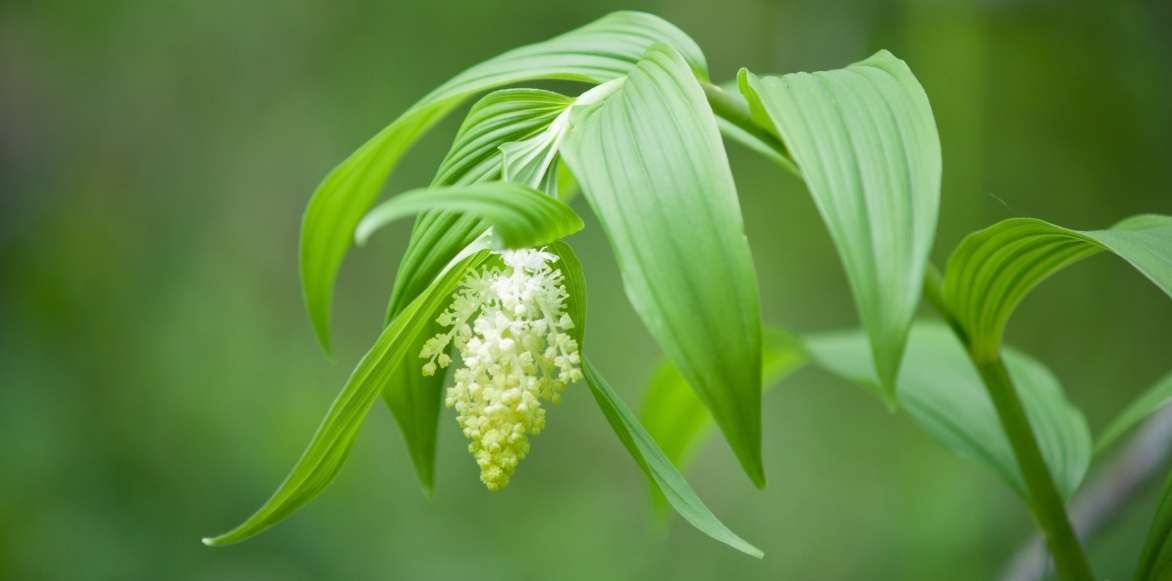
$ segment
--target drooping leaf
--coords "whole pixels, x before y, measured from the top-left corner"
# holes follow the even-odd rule
[[[712,429],[712,416],[685,380],[670,362],[664,361],[656,370],[651,378],[639,412],[640,421],[676,467],[683,471],[689,463],[697,445]],[[807,357],[800,339],[778,328],[765,328],[763,336],[762,368],[763,388],[766,392],[787,376],[801,368],[806,363]]]
[[[1118,439],[1147,418],[1168,405],[1172,403],[1172,373],[1168,373],[1157,382],[1116,417],[1100,435],[1095,447],[1096,456],[1112,446]]]
[[[1024,495],[1024,484],[1012,449],[981,379],[961,343],[947,326],[939,323],[919,322],[912,327],[897,392],[901,407],[926,431],[949,449],[963,456],[976,459],[995,471],[1020,494]],[[1081,483],[1091,460],[1091,436],[1083,415],[1066,399],[1059,381],[1042,363],[1022,353],[1007,348],[1004,358],[1047,464],[1064,496],[1068,499]],[[867,338],[858,331],[811,336],[807,342],[808,351],[819,366],[846,379],[879,389]]]
[[[450,212],[474,216],[492,226],[496,245],[501,248],[520,248],[544,245],[574,233],[583,227],[582,221],[571,208],[555,198],[526,186],[508,182],[488,182],[461,186],[437,187],[414,190],[394,197],[371,210],[359,224],[355,234],[357,243],[362,246],[372,233],[387,223],[426,211],[440,209]]]
[[[585,359],[582,363],[586,381],[611,427],[632,457],[673,508],[690,524],[710,537],[746,554],[759,558],[763,557],[763,553],[727,528],[704,504],[690,487],[684,477],[657,445],[655,441],[609,384],[599,374],[589,360]]]
[[[706,65],[701,51],[689,37],[669,23],[652,15],[633,12],[618,12],[606,16],[583,27],[543,42],[514,49],[468,69],[429,93],[395,121],[372,138],[327,175],[314,194],[303,217],[300,254],[302,285],[308,312],[320,342],[328,352],[331,299],[336,275],[349,246],[356,225],[374,201],[399,159],[418,138],[471,95],[505,85],[531,79],[561,79],[597,83],[624,75],[653,43],[667,43],[679,50],[697,75],[706,76]]]
[[[724,526],[696,495],[683,476],[671,463],[621,399],[597,372],[586,358],[582,362],[585,379],[595,399],[608,422],[624,446],[647,476],[652,485],[664,495],[679,514],[700,531],[721,542],[753,556],[761,557],[762,553]],[[587,291],[581,265],[571,248],[562,241],[546,247],[549,251],[559,256],[557,267],[562,273],[567,292],[566,311],[575,325],[571,332],[583,353],[585,348],[584,337],[586,322]]]
[[[448,304],[450,296],[466,273],[484,263],[491,256],[486,252],[479,252],[460,262],[438,279],[414,301],[384,330],[368,353],[364,356],[331,406],[301,457],[272,497],[239,526],[219,536],[203,539],[208,546],[218,546],[238,542],[261,532],[286,517],[316,496],[332,481],[348,456],[360,428],[374,402],[406,360],[417,361],[417,353],[410,352],[405,347],[414,344],[416,339]],[[391,393],[398,393],[392,386]]]
[[[1052,274],[1083,259],[1106,250],[1121,257],[1172,297],[1172,216],[1142,215],[1124,220],[1107,230],[1087,231],[1072,230],[1031,218],[1015,218],[1004,220],[967,236],[948,259],[942,295],[952,315],[968,336],[971,349],[977,358],[988,359],[996,356],[1007,323],[1017,305],[1035,287]]]
[[[744,232],[736,191],[714,117],[702,91],[684,59],[670,46],[654,46],[616,91],[598,105],[576,112],[561,151],[607,234],[618,262],[628,298],[668,357],[710,409],[748,475],[759,487],[765,483],[761,454],[761,353],[759,311],[756,277]]]
[[[907,333],[919,301],[921,286],[936,227],[941,181],[941,150],[933,116],[925,92],[905,63],[884,50],[867,59],[839,70],[760,77],[742,69],[739,84],[760,124],[773,128],[788,148],[804,179],[842,260],[861,320],[870,338],[877,373],[889,404],[894,405],[894,390]]]
[[[1166,581],[1172,573],[1172,475],[1171,473],[1161,492],[1152,523],[1149,529],[1134,576],[1134,581]]]

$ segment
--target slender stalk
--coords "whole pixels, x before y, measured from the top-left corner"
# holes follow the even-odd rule
[[[800,177],[800,172],[792,160],[784,143],[775,135],[755,122],[753,119],[747,102],[741,95],[724,90],[717,86],[707,82],[701,82],[708,101],[718,119],[725,122],[721,126],[721,133],[738,140],[774,161],[789,172]]]
[[[1031,509],[1044,535],[1060,579],[1074,581],[1093,580],[1088,560],[1069,520],[1063,499],[1056,486],[1042,455],[1020,399],[1006,368],[999,356],[985,362],[974,358],[974,362],[992,400],[1021,470],[1030,498]]]
[[[1042,532],[1060,578],[1067,581],[1092,581],[1093,577],[1088,560],[1070,522],[1063,499],[1045,462],[1013,381],[999,355],[988,358],[977,357],[970,349],[969,354],[989,394],[1003,429],[1010,443],[1027,489],[1031,511]],[[929,268],[925,278],[925,298],[943,315],[966,346],[970,343],[966,334],[951,315],[944,302],[941,291],[942,276],[934,266]]]

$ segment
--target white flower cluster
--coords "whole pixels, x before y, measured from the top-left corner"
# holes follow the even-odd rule
[[[427,360],[422,371],[427,376],[452,363],[446,349],[454,342],[464,365],[455,371],[455,384],[447,389],[445,405],[456,409],[457,419],[481,471],[481,479],[490,491],[506,487],[515,468],[530,450],[528,436],[539,434],[545,426],[545,413],[540,400],[558,401],[566,386],[582,378],[578,343],[568,334],[574,324],[564,310],[568,295],[559,270],[551,266],[559,257],[543,250],[502,251],[504,268],[480,269],[469,274],[455,293],[453,303],[436,321],[448,330],[426,341],[419,356]]]

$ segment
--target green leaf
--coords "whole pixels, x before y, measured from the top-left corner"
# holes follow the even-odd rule
[[[500,147],[509,142],[525,140],[545,132],[549,126],[572,102],[571,98],[547,91],[528,89],[506,89],[489,93],[474,105],[465,119],[432,182],[431,186],[460,185],[502,180],[503,157]],[[424,213],[417,219],[407,248],[400,262],[387,312],[387,322],[411,300],[464,248],[482,234],[488,226],[476,216],[438,210]]]
[[[757,286],[734,185],[714,116],[697,81],[677,51],[661,44],[651,49],[619,89],[596,106],[577,111],[561,151],[608,236],[622,274],[626,294],[660,346],[711,411],[748,475],[759,486],[765,485],[761,454],[761,345]]]
[[[690,487],[684,477],[657,445],[654,439],[643,427],[614,390],[599,374],[588,358],[582,363],[586,381],[595,399],[611,427],[632,457],[656,487],[667,499],[673,508],[690,524],[710,537],[746,554],[759,558],[763,557],[763,553],[727,528],[704,504]]]
[[[1172,216],[1143,215],[1127,219],[1106,230],[1088,231],[1071,230],[1032,218],[1008,219],[968,235],[959,245],[948,260],[944,281],[942,296],[952,315],[967,335],[972,351],[977,358],[988,359],[996,356],[1008,321],[1015,308],[1028,293],[1049,276],[1083,259],[1106,250],[1120,256],[1172,297]]]
[[[1172,402],[1172,371],[1158,381],[1114,419],[1101,434],[1095,447],[1096,457],[1111,446],[1122,436],[1144,420]]]
[[[651,379],[639,412],[640,421],[676,467],[683,471],[689,463],[698,444],[709,432],[712,426],[712,416],[682,376],[670,362],[664,361],[658,366]],[[806,363],[807,358],[801,340],[789,333],[776,328],[766,328],[764,332],[762,368],[763,388],[767,391],[788,375],[798,370]]]
[[[554,197],[522,185],[508,182],[490,182],[469,185],[418,189],[397,196],[372,209],[356,228],[356,242],[362,246],[372,233],[387,223],[422,212],[437,209],[474,216],[491,225],[498,248],[521,248],[545,245],[574,233],[583,227],[582,221],[572,209]]]
[[[1172,475],[1171,473],[1162,490],[1153,521],[1148,533],[1134,577],[1135,581],[1166,581],[1172,573]]]
[[[868,331],[877,371],[888,405],[895,405],[894,390],[907,333],[919,301],[921,286],[936,227],[941,181],[941,150],[933,116],[925,92],[905,63],[884,50],[867,59],[839,70],[760,77],[742,69],[738,80],[759,124],[772,128],[786,145],[805,180],[841,258],[863,326]]]
[[[334,478],[348,456],[360,427],[379,394],[389,387],[392,394],[396,394],[394,387],[386,385],[406,359],[415,363],[417,353],[408,349],[446,306],[465,274],[483,264],[491,254],[481,251],[460,262],[438,279],[414,301],[384,330],[370,350],[361,360],[328,411],[301,457],[272,497],[258,510],[241,524],[227,533],[202,540],[208,546],[220,546],[241,541],[261,532],[286,517],[319,494]]]
[[[335,279],[358,222],[374,201],[400,158],[417,139],[471,95],[505,85],[533,79],[561,79],[597,83],[625,75],[651,44],[663,42],[676,47],[698,75],[706,76],[704,57],[693,41],[673,25],[655,16],[632,12],[618,12],[604,17],[583,27],[546,41],[512,50],[468,69],[429,93],[390,125],[373,137],[327,175],[310,200],[303,219],[300,254],[302,285],[308,312],[321,344],[328,352],[331,301]]]
[[[920,322],[912,327],[897,393],[902,408],[926,431],[946,447],[963,456],[976,459],[991,468],[1019,493],[1025,496],[1023,481],[1010,444],[1001,427],[999,419],[980,378],[964,348],[951,329],[940,323]],[[1084,417],[1065,397],[1058,379],[1041,362],[1009,348],[1004,355],[1005,363],[1016,386],[1046,462],[1064,496],[1068,499],[1081,483],[1091,460],[1091,437]],[[807,346],[812,357],[819,366],[846,379],[879,390],[867,338],[859,331],[816,335],[808,339]]]
[[[738,550],[760,558],[762,553],[724,526],[701,501],[682,475],[671,463],[621,399],[597,372],[588,359],[582,361],[585,378],[597,403],[617,436],[656,489],[662,493],[685,520],[707,535]],[[567,292],[566,311],[575,325],[571,333],[583,351],[585,347],[584,338],[586,319],[587,291],[581,265],[571,248],[563,241],[547,246],[547,250],[559,256],[557,267],[562,273]]]

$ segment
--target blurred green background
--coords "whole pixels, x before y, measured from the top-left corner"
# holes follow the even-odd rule
[[[1172,212],[1172,5],[1165,1],[1076,3],[1053,0],[985,0],[974,2],[825,0],[419,2],[335,1],[268,3],[215,0],[75,2],[43,0],[0,4],[0,450],[0,578],[7,579],[712,579],[991,579],[1032,527],[1023,506],[990,472],[954,457],[860,389],[806,370],[765,399],[767,490],[754,490],[723,443],[707,444],[689,475],[699,493],[726,523],[767,552],[759,562],[708,540],[677,519],[660,526],[650,517],[646,486],[581,385],[569,391],[508,490],[493,495],[482,488],[449,410],[441,420],[437,492],[430,501],[420,493],[398,432],[382,404],[375,408],[343,473],[323,496],[280,526],[248,543],[214,551],[198,542],[248,515],[281,481],[352,366],[375,335],[408,229],[400,226],[346,261],[336,299],[336,360],[322,356],[303,313],[295,265],[299,217],[313,187],[330,168],[429,89],[461,69],[508,48],[560,33],[616,9],[650,10],[678,24],[704,47],[716,80],[730,79],[741,65],[762,73],[837,68],[886,47],[908,61],[930,94],[945,149],[944,195],[935,260],[940,263],[964,233],[1004,217],[1029,214],[1074,227],[1104,227],[1134,212]],[[1050,281],[1025,303],[1010,328],[1010,341],[1050,363],[1096,430],[1172,363],[1172,303],[1114,258],[1097,258]],[[801,183],[733,145],[730,150],[759,272],[766,320],[806,331],[848,327],[856,321],[840,265]],[[592,285],[590,350],[633,407],[659,354],[622,295],[616,269],[598,225],[574,237]],[[1100,575],[1121,579],[1130,573],[1154,502],[1151,488],[1091,550]],[[387,191],[426,184],[457,124],[451,119],[408,155]]]

